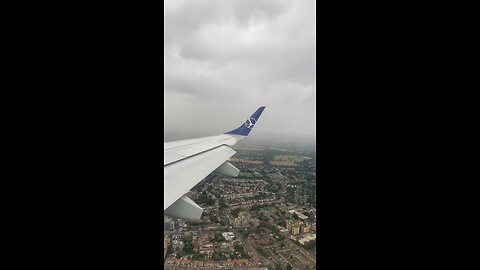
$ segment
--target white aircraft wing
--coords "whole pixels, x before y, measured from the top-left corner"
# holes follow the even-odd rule
[[[242,126],[225,134],[188,140],[169,142],[164,143],[164,213],[170,216],[190,220],[199,220],[203,211],[200,207],[185,195],[193,187],[214,171],[226,175],[236,177],[240,172],[227,160],[237,152],[229,148],[248,135],[258,120],[265,107],[260,107]]]

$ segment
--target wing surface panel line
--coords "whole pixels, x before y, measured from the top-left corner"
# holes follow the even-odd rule
[[[232,149],[228,145],[222,144],[215,147],[211,148],[205,150],[194,154],[189,156],[184,156],[184,158],[173,161],[166,164],[164,164],[164,168],[175,163],[177,163],[185,160],[189,158],[197,156],[202,154],[216,149],[224,146],[229,148]]]

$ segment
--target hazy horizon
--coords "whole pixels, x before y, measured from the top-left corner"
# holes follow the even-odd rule
[[[236,147],[261,147],[270,148],[275,147],[284,148],[290,150],[294,150],[302,152],[309,152],[316,151],[316,137],[312,135],[284,134],[255,134],[255,131],[252,131],[251,135],[247,138],[243,140],[236,144]],[[185,133],[165,132],[164,142],[189,139],[214,135],[218,135],[219,134],[189,133],[190,132]]]

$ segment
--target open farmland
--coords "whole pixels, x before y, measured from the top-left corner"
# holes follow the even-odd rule
[[[303,162],[303,161],[311,159],[311,158],[306,156],[292,155],[275,155],[270,163],[271,165],[284,166],[299,166],[296,164]]]
[[[253,164],[263,164],[263,161],[256,160],[247,158],[235,158],[234,157],[230,158],[231,161],[240,163]]]

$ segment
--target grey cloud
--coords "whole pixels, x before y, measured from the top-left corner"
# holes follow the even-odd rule
[[[316,50],[315,19],[315,1],[243,1],[174,1],[166,0],[165,5],[164,65],[165,129],[186,132],[198,132],[208,134],[222,132],[239,124],[260,105],[266,105],[267,109],[261,119],[261,125],[255,131],[261,133],[286,132],[311,135],[315,134]]]

